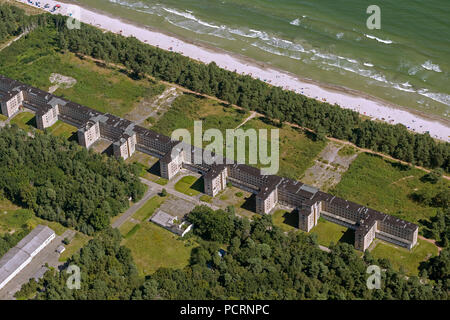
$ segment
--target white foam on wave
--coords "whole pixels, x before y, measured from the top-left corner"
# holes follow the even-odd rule
[[[222,27],[203,21],[202,20],[197,18],[196,16],[189,12],[185,12],[179,11],[175,9],[163,7],[161,8],[167,12],[177,15],[196,22],[204,26],[209,27],[215,29],[219,29]]]
[[[442,93],[437,93],[429,92],[429,90],[427,89],[421,89],[416,92],[431,99],[446,105],[450,106],[450,95]]]
[[[388,44],[392,44],[394,42],[391,40],[384,40],[379,38],[372,35],[364,34],[367,38],[375,40],[382,43]]]
[[[255,42],[254,41],[251,45],[269,53],[274,54],[279,56],[283,56],[291,58],[297,60],[301,60],[303,59],[299,56],[301,55],[290,54],[276,49],[270,46]]]
[[[428,60],[423,64],[421,65],[422,67],[423,68],[430,71],[438,72],[438,73],[442,72],[439,65],[435,64],[434,64],[429,60]]]
[[[120,0],[107,0],[111,3],[117,4],[123,6],[129,7],[135,9],[149,9],[150,7],[142,2],[132,3],[126,1]]]
[[[298,26],[300,25],[300,19],[298,18],[290,22],[291,25]]]
[[[260,41],[251,43],[251,45],[269,53],[297,60],[303,60],[304,63],[310,63],[316,60],[327,70],[331,68],[336,68],[357,74],[363,77],[378,81],[384,85],[404,92],[417,93],[436,101],[450,106],[450,95],[442,93],[433,93],[426,89],[419,89],[415,90],[408,82],[402,83],[397,83],[387,80],[385,75],[379,73],[374,70],[363,68],[357,60],[333,54],[317,52],[315,49],[307,50],[300,44],[287,40],[271,36],[265,31],[250,29],[240,29],[228,27],[223,25],[219,26],[209,22],[204,21],[196,17],[191,10],[182,11],[157,5],[150,7],[141,2],[131,3],[124,0],[109,0],[109,2],[128,7],[138,11],[163,16],[168,22],[177,26],[197,33],[213,35],[219,37],[234,40],[233,35],[259,40]],[[440,66],[428,60],[420,66],[413,67],[408,70],[408,75],[414,75],[422,68],[431,71],[438,72],[442,72]],[[367,38],[386,44],[392,44],[394,41],[381,39],[372,35],[364,34]],[[290,22],[291,25],[300,25],[302,18],[306,18],[305,15]],[[374,64],[367,62],[363,62],[362,65],[369,68],[373,68]],[[340,39],[344,36],[343,32],[336,34],[336,38]],[[299,54],[305,54],[304,58]]]

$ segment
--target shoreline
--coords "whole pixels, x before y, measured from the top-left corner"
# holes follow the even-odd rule
[[[80,8],[80,21],[103,30],[126,36],[133,36],[142,42],[165,50],[179,53],[190,58],[206,64],[213,61],[220,67],[230,71],[235,71],[240,74],[246,74],[265,82],[270,85],[281,87],[320,101],[338,105],[342,108],[353,110],[376,121],[382,121],[393,125],[400,123],[406,126],[411,132],[422,133],[428,132],[432,138],[450,142],[450,122],[435,115],[426,114],[420,111],[409,109],[353,89],[318,82],[312,79],[302,78],[298,75],[276,68],[269,63],[255,60],[237,53],[233,53],[189,39],[181,39],[171,33],[151,27],[140,25],[125,18],[115,16],[109,13],[77,3],[51,0],[42,0],[40,9],[44,10],[43,5],[47,3],[52,7],[56,4],[66,4],[53,13],[67,15],[67,10],[70,6]],[[25,0],[15,0],[36,8]]]

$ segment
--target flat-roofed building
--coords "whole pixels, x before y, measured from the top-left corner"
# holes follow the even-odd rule
[[[54,231],[48,227],[43,225],[38,225],[14,247],[7,252],[0,260],[0,289],[2,288],[32,261],[33,257],[35,256],[53,240],[56,236]]]

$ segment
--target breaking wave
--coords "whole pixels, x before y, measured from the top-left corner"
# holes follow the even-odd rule
[[[382,43],[388,44],[392,44],[394,42],[391,40],[384,40],[374,36],[366,34],[364,34],[367,38],[375,40]]]
[[[439,65],[435,64],[434,64],[429,60],[427,60],[424,64],[420,65],[425,69],[431,71],[438,72],[438,73],[442,72]]]

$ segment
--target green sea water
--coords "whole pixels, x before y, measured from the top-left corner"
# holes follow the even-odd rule
[[[192,40],[265,62],[281,69],[289,71],[302,77],[363,92],[390,102],[450,120],[450,0],[391,0],[387,1],[345,0],[150,0],[79,0],[74,2],[110,13],[138,23],[169,32],[181,38]],[[381,10],[381,29],[369,30],[365,24],[369,16],[366,12],[367,6],[377,4]]]

